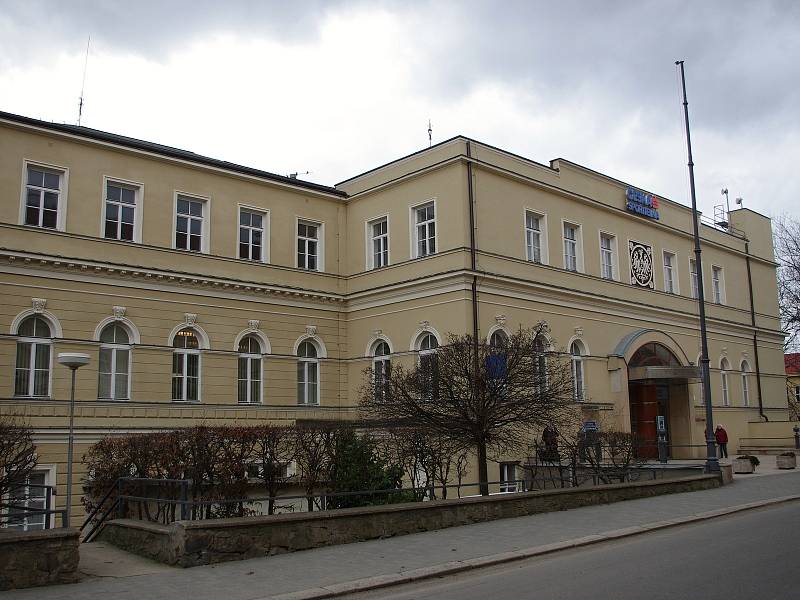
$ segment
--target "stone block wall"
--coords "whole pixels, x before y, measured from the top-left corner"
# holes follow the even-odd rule
[[[76,581],[78,577],[79,551],[79,531],[73,528],[23,532],[0,530],[0,590],[7,590],[61,583],[70,583]]]

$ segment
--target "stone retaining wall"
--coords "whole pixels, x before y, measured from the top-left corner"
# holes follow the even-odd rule
[[[78,579],[79,549],[79,531],[73,528],[20,532],[0,529],[0,590],[6,590],[62,583],[71,583]]]
[[[233,560],[239,560],[319,547],[408,534],[505,518],[515,517],[665,494],[710,489],[721,485],[720,477],[712,475],[701,475],[683,478],[560,490],[552,490],[447,500],[345,509],[323,512],[197,521],[183,521],[162,525],[124,519],[109,522],[100,534],[100,538],[126,550],[172,565],[187,567]]]

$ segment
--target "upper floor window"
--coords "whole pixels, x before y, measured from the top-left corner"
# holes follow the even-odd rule
[[[579,225],[564,222],[563,226],[563,239],[564,261],[564,268],[571,271],[581,271],[581,255]]]
[[[26,180],[24,214],[24,224],[37,227],[56,229],[60,227],[60,213],[63,209],[62,204],[62,190],[64,183],[64,171],[54,169],[31,164],[28,164],[26,170]]]
[[[694,259],[690,259],[689,263],[690,267],[690,272],[691,288],[692,298],[699,299],[699,281],[698,277],[697,264]]]
[[[385,217],[368,222],[368,228],[370,240],[370,244],[368,250],[368,268],[375,269],[387,266],[389,263],[389,244],[388,221]]]
[[[254,335],[247,335],[238,344],[238,402],[244,404],[261,403],[262,364],[262,349],[259,341]]]
[[[321,270],[320,265],[320,224],[306,221],[298,221],[297,228],[297,264],[298,268],[315,271]]]
[[[730,406],[729,383],[728,371],[730,371],[730,364],[727,358],[723,358],[720,363],[720,371],[722,395],[722,400],[723,406]]]
[[[419,354],[420,370],[423,380],[422,384],[424,388],[425,397],[429,400],[438,396],[438,362],[436,352],[439,345],[436,336],[431,333],[424,333],[419,338],[417,344],[417,349]]]
[[[723,269],[717,266],[712,266],[712,280],[713,302],[719,304],[724,304],[725,300],[724,286]]]
[[[414,229],[415,257],[424,257],[436,253],[436,227],[435,204],[432,202],[413,208],[414,220]]]
[[[676,266],[676,259],[675,254],[665,251],[664,250],[663,255],[664,292],[674,294],[678,293],[677,289]]]
[[[320,401],[319,388],[319,367],[318,352],[317,348],[313,342],[306,340],[299,345],[297,353],[298,358],[297,367],[297,402],[301,405],[319,405]]]
[[[741,364],[742,391],[743,395],[743,404],[746,408],[750,406],[750,398],[749,375],[750,369],[749,364],[745,359]]]
[[[205,251],[205,215],[206,201],[178,194],[177,198],[176,209],[175,248],[180,249],[199,252]]]
[[[544,232],[544,216],[526,210],[525,216],[526,256],[527,260],[540,264],[545,262],[543,258]]]
[[[264,213],[257,212],[252,210],[240,209],[239,216],[239,247],[238,254],[239,258],[256,261],[265,261],[264,242],[265,244],[265,225],[266,217]]]
[[[173,343],[172,401],[200,401],[200,356],[199,352],[200,344],[196,333],[192,328],[187,327],[178,331],[174,336]]]
[[[100,338],[101,345],[99,353],[99,368],[98,399],[108,399],[123,400],[129,398],[130,353],[130,339],[127,331],[119,323],[113,323],[108,325],[101,331]]]
[[[602,278],[612,280],[616,279],[616,237],[610,234],[600,233],[600,240],[601,266],[601,274]]]
[[[584,353],[584,348],[580,341],[576,340],[570,346],[571,363],[573,386],[573,396],[574,400],[581,402],[585,400],[585,384],[584,361],[583,357]]]
[[[375,401],[385,401],[389,393],[389,380],[391,372],[391,363],[390,356],[391,352],[388,343],[382,340],[380,340],[375,343],[373,350],[373,377]]]
[[[50,326],[44,319],[38,316],[29,316],[20,323],[17,332],[18,338],[17,342],[14,392],[15,396],[26,396],[45,397],[49,396],[50,390],[51,358],[51,339],[52,335]]]
[[[128,241],[134,241],[135,235],[135,223],[139,192],[140,188],[132,185],[119,183],[114,181],[106,181],[105,202],[104,238]]]

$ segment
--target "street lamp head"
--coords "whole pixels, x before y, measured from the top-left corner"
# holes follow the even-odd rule
[[[59,353],[57,359],[60,364],[74,370],[86,365],[90,362],[90,355],[82,353]]]

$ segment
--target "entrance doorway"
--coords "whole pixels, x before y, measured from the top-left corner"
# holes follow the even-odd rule
[[[638,438],[638,445],[636,453],[638,458],[658,459],[658,436],[663,434],[667,443],[667,457],[670,453],[669,448],[670,439],[669,430],[669,387],[663,384],[631,382],[629,389],[631,424],[632,433]]]

